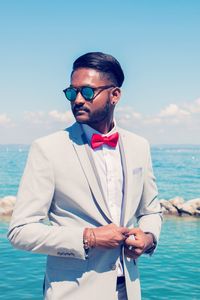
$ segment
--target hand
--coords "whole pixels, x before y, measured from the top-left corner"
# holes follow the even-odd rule
[[[148,233],[149,234],[144,233],[140,228],[134,228],[129,231],[128,235],[134,235],[135,239],[131,239],[130,237],[127,238],[124,243],[125,245],[125,255],[130,258],[135,259],[136,259],[150,248],[153,244],[153,238],[152,234]],[[132,248],[130,251],[129,247],[132,246]]]
[[[127,237],[127,235],[129,231],[129,229],[124,227],[119,227],[112,223],[111,224],[103,226],[97,227],[98,228],[93,228],[93,231],[95,235],[96,241],[96,247],[111,248],[115,248],[117,247],[124,242]]]

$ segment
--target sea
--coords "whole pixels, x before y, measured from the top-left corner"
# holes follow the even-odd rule
[[[200,218],[190,217],[166,217],[165,215],[159,244],[155,254],[151,257],[144,255],[139,259],[139,266],[142,290],[142,300],[200,300]],[[179,196],[187,200],[200,197],[200,145],[158,145],[151,148],[154,172],[157,179],[159,193],[159,199],[169,199]],[[2,219],[0,222],[0,299],[5,300],[43,300],[42,289],[45,267],[45,256],[17,250],[12,248],[7,239],[8,221]],[[22,173],[26,162],[29,146],[27,145],[0,145],[0,198],[9,195],[16,195]]]

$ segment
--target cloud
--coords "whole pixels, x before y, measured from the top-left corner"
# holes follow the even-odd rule
[[[184,108],[188,110],[191,114],[200,114],[200,98],[198,99],[197,99],[192,103],[190,103],[184,104]]]
[[[152,144],[165,143],[189,143],[200,144],[199,130],[200,126],[200,97],[194,101],[182,103],[178,105],[173,102],[156,113],[149,115],[143,114],[137,111],[131,106],[116,107],[115,117],[119,126],[126,129],[134,132],[147,138]],[[28,111],[24,112],[23,117],[14,124],[10,117],[5,113],[0,114],[0,136],[4,142],[13,139],[11,142],[27,142],[29,143],[36,138],[40,137],[69,126],[75,120],[70,110],[65,112],[56,110],[51,110],[49,111]],[[10,127],[15,127],[11,132]]]
[[[172,103],[162,109],[156,114],[148,116],[135,111],[133,107],[124,107],[116,110],[116,118],[120,126],[144,136],[146,136],[151,142],[156,143],[200,143],[199,133],[200,123],[200,99],[189,102],[184,103],[179,105]]]
[[[161,124],[162,123],[162,119],[159,117],[151,117],[149,118],[144,118],[143,123],[148,125],[149,124]]]
[[[12,126],[13,124],[11,120],[7,115],[6,113],[2,113],[4,114],[0,114],[0,126]]]
[[[196,124],[200,122],[200,99],[197,99],[197,100],[180,105],[172,104],[168,105],[166,108],[162,109],[158,115],[158,116],[162,121],[162,123],[180,124],[181,125],[182,124],[183,126],[187,124],[188,127],[194,128],[194,124],[196,127]]]
[[[160,110],[157,114],[148,116],[140,113],[130,106],[117,107],[115,116],[120,126],[124,126],[132,131],[136,128],[146,128],[150,126],[159,127],[159,131],[161,126],[178,126],[182,124],[186,124],[192,128],[199,123],[200,105],[200,98],[197,100],[179,105],[172,103]],[[48,112],[39,111],[35,112],[28,111],[24,112],[24,121],[33,124],[37,126],[43,125],[49,128],[62,125],[68,125],[74,121],[74,118],[71,110],[63,112],[56,110],[52,110]],[[10,122],[10,120],[5,114],[0,116],[0,124],[3,122]]]
[[[143,125],[158,124],[156,125],[166,124],[171,125],[169,124],[191,123],[195,122],[199,120],[200,108],[200,99],[195,100],[195,101],[179,105],[171,103],[155,115],[147,116],[135,111],[134,108],[129,106],[120,108],[116,110],[118,121],[124,124],[134,123],[136,124]]]
[[[24,120],[34,124],[42,124],[46,122],[46,113],[42,112],[43,111],[33,112],[29,111],[25,111],[24,114]]]
[[[72,111],[67,111],[64,113],[60,112],[56,110],[53,110],[49,112],[48,115],[51,119],[57,122],[63,123],[67,123],[67,124],[73,121],[73,116],[71,112]]]
[[[5,128],[0,126],[1,143],[24,143],[31,144],[33,140],[37,139],[37,138],[45,136],[57,131],[61,130],[69,126],[73,121],[73,116],[70,110],[65,112],[54,110],[50,110],[48,111],[24,111],[20,117],[18,115],[18,119],[16,123],[15,129],[11,131],[8,127],[6,132]]]
[[[142,118],[142,115],[134,110],[134,108],[130,106],[124,106],[126,107],[122,107],[116,108],[116,111],[119,117],[120,115],[124,117],[122,118],[131,119],[138,119],[138,120]]]
[[[181,108],[177,105],[175,104],[171,104],[169,105],[159,113],[159,115],[161,118],[166,117],[179,117],[177,118],[182,117],[189,116],[190,114],[191,113],[187,110]]]
[[[63,123],[68,124],[72,122],[73,120],[73,116],[70,110],[63,113],[56,110],[52,110],[52,111],[47,112],[37,111],[39,112],[34,112],[28,111],[24,112],[24,120],[36,125],[44,125],[48,126],[53,123]]]

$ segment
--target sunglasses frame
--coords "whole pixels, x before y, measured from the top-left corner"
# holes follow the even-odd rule
[[[63,90],[64,93],[66,98],[71,102],[75,101],[79,92],[80,92],[82,97],[87,101],[93,101],[102,91],[112,87],[117,87],[113,85],[108,85],[96,87],[86,86],[82,86],[78,88],[76,88],[70,85],[69,87]],[[85,88],[90,88],[93,92],[93,97],[90,99],[86,99],[82,93],[82,90]],[[71,100],[67,98],[66,93],[66,91],[69,89],[73,89],[76,93],[76,98],[73,100]],[[99,90],[99,91],[95,96],[95,91],[96,91]]]

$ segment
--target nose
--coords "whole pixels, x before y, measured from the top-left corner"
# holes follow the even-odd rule
[[[81,94],[80,91],[77,93],[76,99],[74,101],[74,105],[79,105],[79,106],[84,104],[85,102],[85,100]]]

